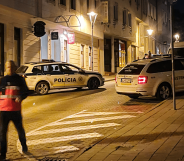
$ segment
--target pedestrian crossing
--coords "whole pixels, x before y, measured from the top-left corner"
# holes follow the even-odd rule
[[[27,138],[27,144],[29,148],[30,151],[32,151],[32,148],[38,147],[41,146],[42,148],[37,152],[34,149],[34,153],[35,157],[40,155],[40,150],[42,149],[43,153],[41,154],[47,155],[51,154],[67,152],[76,151],[80,150],[81,146],[77,147],[76,145],[67,145],[72,141],[78,140],[82,140],[91,139],[102,138],[104,135],[102,130],[101,129],[113,128],[117,127],[121,125],[122,124],[117,122],[117,120],[119,120],[128,119],[136,117],[135,115],[121,112],[93,112],[81,111],[81,112],[74,114],[51,123],[34,130],[26,134]],[[21,146],[19,141],[17,141],[17,147],[20,152],[21,150]],[[113,129],[109,129],[109,131],[111,130]]]

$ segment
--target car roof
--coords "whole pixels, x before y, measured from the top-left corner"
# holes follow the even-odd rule
[[[135,60],[132,62],[127,64],[140,64],[144,65],[152,62],[158,62],[167,60],[171,60],[171,56],[167,56],[171,54],[163,54],[165,55],[158,57],[153,58],[155,57],[153,57],[149,59],[141,59]],[[184,57],[176,56],[173,58],[175,59],[178,58],[176,59],[182,58]]]
[[[30,62],[23,64],[26,65],[40,65],[53,64],[69,64],[69,63],[57,61],[51,62],[44,62],[40,61],[42,62]],[[71,63],[70,65],[72,65]]]

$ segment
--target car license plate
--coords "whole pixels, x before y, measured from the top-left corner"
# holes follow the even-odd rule
[[[131,83],[131,79],[127,78],[122,78],[121,81],[122,84],[130,84]]]

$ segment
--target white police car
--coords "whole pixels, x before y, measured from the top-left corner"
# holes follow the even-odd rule
[[[104,79],[101,74],[97,72],[87,71],[84,70],[74,65],[68,63],[60,62],[49,61],[45,62],[39,62],[27,63],[21,66],[17,69],[16,73],[25,77],[26,82],[29,89],[29,90],[33,90],[37,93],[42,95],[47,94],[50,89],[69,88],[76,88],[80,89],[83,87],[87,87],[90,89],[96,89],[100,86],[104,86]]]
[[[116,75],[116,79],[115,88],[117,93],[129,96],[131,98],[137,98],[140,96],[156,96],[158,99],[163,100],[168,98],[172,93],[172,67],[171,58],[169,57],[165,57],[161,58],[145,59],[137,60],[128,64]],[[184,58],[179,57],[175,57],[174,60],[175,68],[174,66],[175,72],[175,91],[177,92],[184,91]]]

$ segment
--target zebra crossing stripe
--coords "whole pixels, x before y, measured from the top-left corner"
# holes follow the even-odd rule
[[[60,153],[68,151],[75,151],[80,150],[80,149],[74,146],[62,146],[60,147],[56,147],[52,148],[54,151],[54,153]]]
[[[32,140],[28,140],[27,142],[28,146],[31,145],[37,145],[50,143],[59,142],[71,140],[87,139],[88,138],[102,137],[103,135],[96,133],[88,133],[84,134],[76,135],[64,136],[60,137],[48,138],[42,139]]]
[[[89,122],[93,123],[91,122],[102,121],[113,120],[117,119],[130,118],[135,117],[137,116],[129,115],[125,115],[121,116],[117,116],[111,117],[98,118],[92,119],[78,120],[70,121],[56,122],[51,123],[45,126],[54,126],[58,125],[71,124],[82,123]]]
[[[29,133],[25,136],[41,135],[46,134],[57,133],[66,132],[73,131],[86,130],[91,129],[102,128],[107,127],[118,126],[121,124],[113,123],[108,123],[104,124],[100,124],[94,125],[83,126],[71,127],[67,128],[55,129],[48,130],[36,131],[33,133]]]
[[[99,116],[104,115],[109,115],[118,114],[122,114],[122,112],[87,112],[83,114],[78,114],[66,117],[69,118],[85,117],[92,116],[96,116],[101,115]]]

